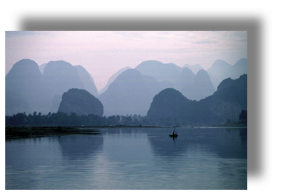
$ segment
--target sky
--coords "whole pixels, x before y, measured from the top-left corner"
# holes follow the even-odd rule
[[[151,60],[156,60],[165,63],[173,63],[181,67],[187,64],[192,65],[199,64],[206,70],[212,65],[215,60],[221,59],[232,65],[242,58],[247,58],[247,31],[6,31],[5,36],[5,74],[7,74],[15,63],[23,59],[30,59],[35,61],[39,66],[50,61],[63,60],[75,65],[81,65],[91,74],[98,90],[102,89],[107,83],[109,77],[124,67],[129,67],[134,68],[144,61]]]

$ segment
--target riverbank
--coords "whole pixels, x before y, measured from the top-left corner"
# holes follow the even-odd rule
[[[150,126],[6,126],[5,129],[5,139],[7,140],[11,139],[28,138],[40,137],[49,136],[61,135],[74,134],[100,134],[100,129],[111,128],[160,128],[162,127]]]
[[[247,128],[247,124],[243,124],[239,123],[238,124],[234,123],[236,124],[227,124],[215,125],[212,127],[221,127],[234,128],[232,127],[237,128]]]
[[[5,129],[5,140],[9,139],[26,138],[40,137],[47,136],[59,135],[74,134],[99,134],[99,130],[97,129],[86,129],[75,127],[55,126],[6,126]]]

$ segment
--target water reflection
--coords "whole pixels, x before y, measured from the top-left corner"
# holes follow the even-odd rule
[[[88,158],[91,154],[99,152],[102,149],[103,145],[103,138],[102,136],[94,135],[87,135],[89,136],[81,135],[71,135],[67,136],[61,136],[58,138],[58,142],[63,156],[71,160],[75,160]]]
[[[176,187],[180,189],[184,189],[184,185],[180,185],[180,177],[186,182],[186,189],[247,189],[247,129],[237,129],[211,128],[204,129],[201,128],[197,129],[178,129],[178,139],[167,136],[172,132],[168,130],[149,132],[148,135],[148,139],[151,145],[153,153],[156,158],[154,158],[155,164],[162,170],[161,172],[174,177],[173,182]]]
[[[35,168],[33,167],[40,166],[51,166],[54,161],[61,159],[61,155],[59,150],[58,139],[57,137],[46,137],[44,138],[21,139],[19,139],[6,141],[5,148],[5,155],[6,167],[10,166],[17,170],[31,170]]]
[[[246,163],[247,129],[184,129],[180,128],[176,130],[179,136],[174,138],[168,136],[172,133],[172,129],[124,129],[101,129],[101,135],[75,135],[6,141],[6,189],[246,189],[247,168]]]
[[[153,152],[155,156],[176,156],[180,155],[184,152],[186,151],[187,147],[181,145],[183,144],[187,144],[182,142],[184,141],[174,138],[168,136],[171,132],[171,130],[163,129],[158,129],[151,132],[148,132],[147,137],[151,146]]]
[[[247,129],[235,129],[213,128],[205,129],[199,128],[197,129],[178,129],[179,138],[174,138],[167,136],[170,134],[170,130],[164,130],[162,133],[162,130],[156,131],[148,134],[148,138],[154,152],[156,156],[162,156],[166,157],[183,155],[188,151],[192,151],[200,149],[207,152],[216,154],[222,158],[238,158],[247,159]]]
[[[240,129],[240,132],[239,132],[242,142],[242,143],[246,145],[247,143],[247,130],[245,127],[244,129]]]

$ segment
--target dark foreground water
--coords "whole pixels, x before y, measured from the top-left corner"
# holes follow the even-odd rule
[[[247,129],[203,128],[188,129],[184,128],[177,128],[179,136],[176,140],[168,136],[174,129],[101,129],[101,135],[72,135],[38,138],[21,139],[6,141],[6,167],[5,182],[6,189],[113,189],[131,189],[136,190],[161,189],[247,189]]]

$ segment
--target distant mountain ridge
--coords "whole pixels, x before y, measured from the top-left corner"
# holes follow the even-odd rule
[[[233,66],[222,60],[216,60],[212,65],[207,71],[211,78],[213,84],[215,88],[225,79],[231,77],[229,78],[235,79],[239,78],[241,75],[246,74],[247,74],[247,59],[243,58],[239,60],[238,60]]]
[[[209,75],[206,71],[202,69],[203,70],[199,70],[195,78],[192,87],[193,85],[194,90],[198,92],[198,93],[193,94],[197,97],[191,98],[194,100],[199,100],[204,98],[213,94],[215,90],[212,83]]]
[[[192,65],[186,64],[182,67],[184,68],[187,67],[188,68],[195,74],[197,74],[198,71],[202,69],[204,69],[198,64]]]
[[[92,77],[88,71],[86,71],[86,69],[80,65],[76,65],[78,66],[73,66],[77,69],[79,78],[82,80],[84,86],[84,90],[85,89],[89,92],[94,96],[97,97],[99,96],[98,91],[94,83],[94,81]]]
[[[134,69],[128,69],[122,72],[108,87],[104,93],[100,94],[99,98],[102,102],[104,106],[104,112],[106,116],[115,115],[128,115],[133,114],[146,115],[153,97],[162,90],[171,87],[177,89],[187,97],[193,100],[199,100],[213,94],[215,90],[206,71],[202,69],[195,75],[189,68],[179,68],[173,64],[166,64],[156,61],[145,61],[139,65]],[[163,73],[163,65],[166,69],[175,70],[174,77],[168,73]]]
[[[11,70],[7,73],[5,80],[6,102],[6,115],[11,115],[20,112],[33,113],[31,112],[38,111],[42,112],[45,110],[44,105],[46,98],[46,91],[42,87],[44,82],[41,73],[37,64],[35,61],[28,59],[23,59],[16,63],[15,63]]]
[[[43,77],[45,84],[48,89],[48,90],[52,97],[56,95],[61,95],[65,92],[72,88],[84,89],[84,86],[82,81],[79,77],[77,69],[74,66],[67,62],[61,60],[59,61],[52,61],[48,62],[44,70]]]
[[[154,97],[153,101],[147,114],[147,118],[154,120],[165,120],[166,118],[170,118],[176,121],[185,121],[191,125],[211,125],[222,124],[229,120],[238,120],[239,115],[242,110],[247,110],[247,75],[241,75],[237,80],[227,79],[222,81],[217,90],[214,94],[203,99],[199,101],[192,101],[188,99],[175,89],[169,88],[162,91]]]
[[[43,74],[45,66],[48,64],[46,63],[42,64],[39,66],[39,67],[41,74]]]
[[[217,60],[207,72],[200,68],[196,74],[190,69],[186,67],[182,68],[172,63],[165,64],[155,60],[145,61],[140,64],[134,69],[128,68],[122,69],[109,78],[109,85],[105,87],[105,91],[99,95],[97,89],[91,76],[81,65],[75,66],[65,61],[51,61],[40,66],[32,60],[24,59],[15,64],[6,76],[6,115],[11,115],[20,112],[33,113],[34,111],[46,114],[49,112],[57,112],[64,93],[73,88],[86,90],[102,102],[105,116],[116,115],[127,115],[134,114],[147,115],[154,97],[166,88],[171,88],[179,92],[191,102],[197,102],[191,100],[196,100],[211,105],[213,101],[216,106],[210,106],[210,110],[206,110],[200,106],[194,106],[202,103],[189,104],[200,111],[194,113],[202,113],[205,117],[209,112],[214,112],[214,117],[218,118],[226,119],[230,113],[237,113],[240,108],[245,107],[243,101],[241,105],[237,99],[241,94],[246,94],[245,89],[233,84],[235,78],[239,78],[242,73],[247,71],[247,59],[241,59],[232,66],[222,60]],[[241,78],[242,84],[240,85],[245,85],[245,81]],[[228,108],[238,111],[229,112]],[[229,101],[234,98],[237,103]],[[215,97],[222,100],[217,102]],[[235,118],[236,114],[232,116],[229,118]],[[225,99],[229,99],[228,104]],[[236,90],[239,94],[235,94]],[[224,79],[219,82],[223,77]]]
[[[106,116],[115,115],[124,115],[137,114],[146,115],[147,110],[148,110],[153,97],[158,91],[158,82],[152,77],[142,75],[138,70],[132,69],[128,69],[120,74],[109,86],[107,90],[104,93],[100,94],[99,98],[102,102],[104,106],[104,112]]]
[[[26,112],[27,114],[35,112],[39,112],[46,114],[49,112],[57,112],[63,93],[67,91],[71,88],[87,89],[93,92],[97,91],[95,84],[91,85],[91,78],[93,80],[90,75],[86,70],[79,67],[75,67],[69,63],[64,61],[51,61],[46,64],[41,65],[41,69],[35,61],[28,59],[24,59],[14,64],[14,65],[5,78],[6,104],[6,115],[11,115],[20,112]],[[82,75],[83,81],[80,77],[81,73]],[[43,75],[41,72],[42,69]]]
[[[101,94],[105,92],[108,88],[111,83],[123,72],[129,69],[131,69],[130,67],[126,67],[119,70],[119,71],[114,74],[109,78],[107,83],[106,86],[102,88],[99,92],[99,94]]]
[[[177,118],[182,117],[183,113],[185,113],[187,108],[186,109],[186,105],[190,103],[192,101],[187,99],[184,95],[175,89],[171,88],[168,88],[163,90],[155,96],[149,110],[148,109],[147,117],[151,119],[170,118]]]
[[[135,68],[137,70],[143,75],[154,77],[160,84],[159,90],[167,88],[173,88],[179,90],[184,95],[188,98],[194,100],[199,100],[204,98],[208,96],[208,95],[212,95],[215,90],[211,83],[209,74],[205,74],[206,71],[202,69],[198,70],[201,72],[195,75],[192,70],[186,67],[182,68],[172,63],[167,64],[157,61],[144,61]],[[201,67],[198,64],[197,68]]]
[[[76,89],[72,88],[63,94],[62,99],[62,100],[59,107],[58,112],[63,112],[67,114],[70,114],[74,113],[78,115],[87,115],[91,114],[101,116],[103,115],[103,106],[101,102],[91,94],[87,91],[83,89]]]
[[[149,61],[145,61],[138,65],[135,69],[139,71],[142,75],[146,75],[154,77],[157,81],[161,82],[164,81],[175,82],[176,79],[181,72],[182,70],[182,68],[178,66],[173,63],[164,64],[164,63],[155,60],[151,60]]]
[[[232,66],[232,67],[229,72],[229,77],[233,79],[235,79],[239,78],[240,75],[247,74],[247,59],[243,58],[239,60]]]

